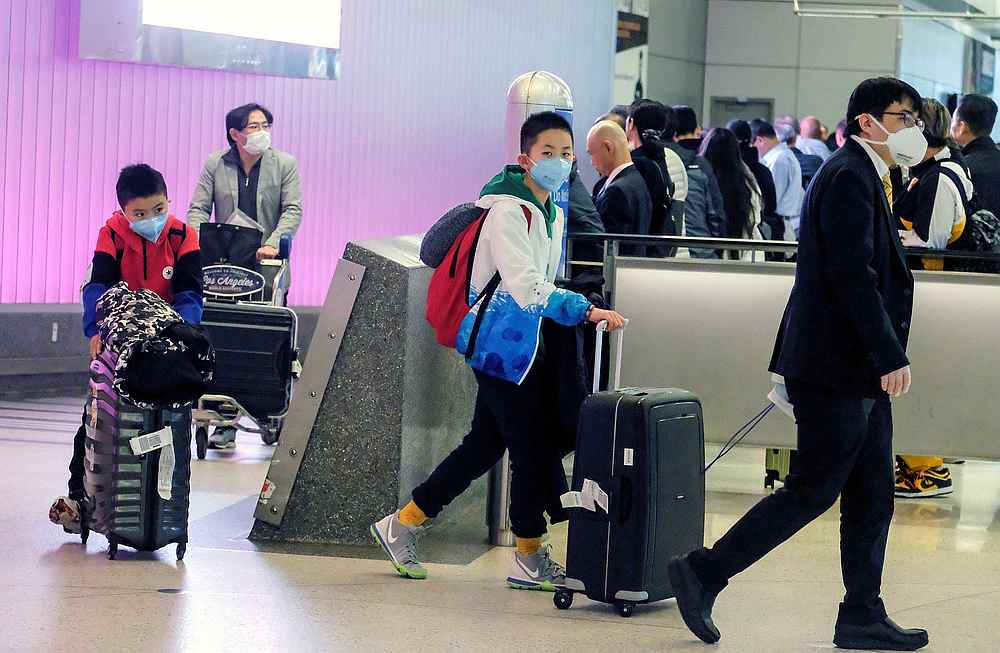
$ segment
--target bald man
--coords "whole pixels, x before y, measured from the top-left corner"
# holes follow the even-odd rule
[[[629,144],[624,130],[616,122],[602,121],[594,125],[587,137],[587,149],[595,169],[602,177],[594,187],[593,198],[607,233],[649,235],[652,213],[652,202],[645,181],[633,164]],[[646,256],[647,247],[642,245],[623,245],[618,249],[623,256]]]
[[[825,143],[822,138],[822,124],[819,119],[814,116],[807,116],[800,121],[800,134],[796,144],[797,148],[806,154],[820,157],[824,162],[829,158],[832,153]]]

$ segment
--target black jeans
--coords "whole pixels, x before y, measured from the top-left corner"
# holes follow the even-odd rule
[[[568,488],[561,459],[575,447],[575,425],[561,424],[558,407],[559,382],[551,355],[535,362],[529,375],[520,386],[476,372],[479,389],[471,429],[460,445],[441,462],[426,481],[412,492],[413,500],[429,518],[434,518],[453,500],[467,489],[473,481],[489,471],[502,457],[505,451],[510,451],[512,478],[510,516],[514,535],[524,538],[541,537],[547,530],[545,515],[547,511],[553,523],[567,519],[558,499]]]
[[[711,548],[692,553],[691,562],[702,583],[711,591],[722,591],[730,578],[743,571],[831,507],[839,496],[841,500],[841,563],[846,596],[840,608],[839,623],[863,625],[882,620],[886,614],[880,595],[881,582],[888,532],[894,505],[894,477],[891,447],[892,433],[891,403],[887,397],[878,400],[835,396],[823,390],[787,380],[787,390],[794,406],[798,432],[798,453],[785,486],[758,503]]]
[[[74,436],[73,449],[73,453],[69,467],[70,476],[68,484],[68,494],[69,498],[77,501],[84,499],[86,495],[84,484],[85,444],[86,434],[87,411],[85,407],[81,425]]]

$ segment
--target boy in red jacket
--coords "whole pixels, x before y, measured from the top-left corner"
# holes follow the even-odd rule
[[[100,353],[102,345],[97,326],[96,303],[108,289],[123,280],[131,290],[148,289],[170,303],[185,321],[191,324],[200,324],[203,310],[201,258],[197,234],[168,212],[169,202],[165,182],[160,172],[145,164],[129,165],[121,171],[116,186],[117,197],[120,207],[100,229],[92,262],[82,292],[84,333],[90,340],[90,353],[92,360]],[[69,495],[58,497],[50,508],[49,519],[71,534],[81,531],[79,502],[86,496],[83,484],[86,428],[81,426],[74,439],[74,452],[70,466]]]

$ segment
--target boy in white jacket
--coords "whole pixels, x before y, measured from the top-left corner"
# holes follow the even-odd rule
[[[596,308],[583,295],[556,288],[553,283],[560,260],[564,215],[549,197],[566,180],[574,159],[572,132],[569,123],[553,111],[530,115],[521,128],[521,155],[485,186],[477,206],[489,210],[476,250],[470,287],[470,303],[498,272],[501,280],[495,292],[471,308],[459,330],[456,348],[464,355],[468,350],[477,313],[484,311],[468,360],[475,373],[479,389],[471,430],[461,443],[413,493],[413,501],[370,527],[374,539],[381,545],[400,576],[421,579],[428,575],[417,558],[416,542],[426,520],[431,519],[509,451],[512,463],[511,522],[518,546],[508,583],[513,588],[553,591],[565,581],[564,569],[541,544],[546,530],[545,507],[552,503],[552,478],[560,457],[548,429],[556,380],[545,365],[541,326],[544,317],[566,326],[607,320],[610,330],[620,328],[625,320],[617,313]]]

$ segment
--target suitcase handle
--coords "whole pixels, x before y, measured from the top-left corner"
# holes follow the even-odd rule
[[[615,478],[613,485],[615,490],[617,519],[620,524],[624,524],[630,518],[633,501],[632,484],[631,479],[624,475],[620,475]]]
[[[593,389],[593,393],[599,392],[600,387],[600,377],[602,366],[603,340],[603,334],[607,332],[608,324],[607,320],[602,320],[597,325],[597,334],[595,346],[595,356]],[[618,330],[618,345],[616,349],[616,360],[612,390],[617,390],[620,386],[620,378],[623,346],[625,329],[626,329],[630,320],[626,319],[625,326]]]

